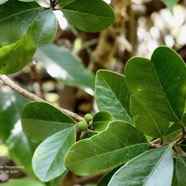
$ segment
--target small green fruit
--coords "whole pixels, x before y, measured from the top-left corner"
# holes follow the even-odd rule
[[[84,119],[88,122],[92,121],[93,117],[92,115],[88,113],[88,115],[87,113],[84,117]]]
[[[84,131],[88,129],[88,125],[86,121],[80,121],[79,123],[78,121],[77,127],[78,131]]]

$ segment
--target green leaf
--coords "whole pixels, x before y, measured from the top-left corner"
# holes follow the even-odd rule
[[[102,177],[99,181],[96,186],[107,186],[111,178],[114,174],[120,167],[118,167],[114,169],[109,172]]]
[[[173,123],[169,128],[166,133],[164,137],[164,140],[168,142],[171,142],[176,139],[176,138],[180,133],[181,135],[182,130],[179,124],[177,123]]]
[[[169,147],[157,148],[157,149],[146,152],[138,156],[127,163],[116,172],[111,179],[108,185],[109,186],[119,185],[132,186],[142,185],[145,186],[150,186],[154,185],[161,186],[171,186],[171,184],[173,173],[173,166],[172,149],[168,146]]]
[[[73,1],[75,0],[58,0],[58,5],[59,3],[60,7],[62,7],[72,2]]]
[[[116,167],[126,162],[131,159],[147,150],[146,138],[131,125],[127,123],[120,121],[115,121],[110,123],[107,129],[100,133],[88,139],[81,140],[72,146],[67,155],[66,160],[66,167],[71,171],[77,175],[83,176],[101,172],[107,170],[107,169]],[[91,169],[90,167],[91,164]]]
[[[185,97],[186,78],[186,70],[185,65],[183,61],[178,54],[177,54],[172,50],[164,46],[161,46],[155,50],[150,60],[144,58],[138,57],[131,58],[128,62],[125,70],[126,78],[129,89],[135,96],[139,101],[143,103],[143,106],[167,120],[172,121],[180,122],[182,117],[184,108],[185,100],[184,95]]]
[[[0,132],[0,138],[5,142],[9,136],[11,132],[11,131],[18,120],[20,119],[21,111],[25,103],[26,104],[28,101],[28,99],[27,99],[13,91],[10,88],[6,87],[1,87],[0,92]]]
[[[186,185],[186,179],[185,175],[186,167],[186,157],[180,156],[176,159],[176,174],[177,182],[177,186],[181,186]]]
[[[146,135],[153,137],[158,137],[162,138],[165,134],[168,128],[169,128],[169,124],[170,122],[159,117],[158,116],[158,115],[151,112],[147,109],[136,99],[134,95],[132,95],[131,98],[131,115],[133,115],[135,125],[137,129]]]
[[[106,129],[109,123],[114,120],[114,119],[111,113],[110,113],[106,111],[99,111],[101,112],[97,112],[93,118],[92,125],[94,129],[95,130],[100,132]]]
[[[104,70],[99,70],[96,75],[96,100],[98,107],[100,111],[104,110],[108,111],[113,115],[114,119],[119,120],[125,121],[131,123],[132,123],[131,116],[130,118],[129,111],[129,106],[130,94],[127,87],[125,78],[124,76],[110,71]]]
[[[36,45],[39,47],[46,45],[51,42],[54,38],[56,34],[58,26],[56,17],[52,11],[53,10],[45,10],[47,11],[42,11],[35,19],[30,28],[31,36],[35,45]]]
[[[101,0],[92,0],[86,1],[88,0],[75,0],[63,6],[62,11],[67,20],[79,29],[84,31],[91,32],[97,32],[101,31],[106,28],[112,24],[115,18],[114,13],[112,9],[108,4]]]
[[[36,150],[33,157],[32,163],[34,172],[39,179],[44,182],[50,181],[51,180],[57,177],[66,172],[66,168],[64,164],[65,157],[67,152],[76,140],[76,127],[72,127],[63,130],[51,136],[41,143]]]
[[[29,139],[22,131],[21,127],[21,123],[19,120],[13,129],[11,134],[6,142],[6,144],[8,148],[11,159],[18,165],[22,167],[22,171],[28,174],[29,175],[34,176],[34,175],[31,164],[32,157],[36,148],[38,145],[39,144],[34,141]]]
[[[173,11],[174,6],[178,3],[178,0],[161,0],[170,10],[170,11],[174,12]]]
[[[39,13],[42,9],[36,2],[29,2],[27,3],[21,2],[17,0],[9,0],[9,1],[0,6],[0,10],[1,14],[0,19],[0,23],[1,27],[0,32],[0,46],[7,45],[8,45],[15,42],[25,35],[31,23]],[[15,57],[14,60],[16,59]]]
[[[76,124],[76,122],[68,116],[61,112],[60,110],[53,106],[47,103],[43,102],[34,102],[27,104],[23,109],[21,118],[23,130],[28,136],[38,141],[41,141],[52,135],[57,132],[65,129],[70,128]]]
[[[38,181],[34,179],[26,178],[28,179],[14,179],[7,181],[9,182],[1,183],[1,186],[45,186],[45,184]]]
[[[12,44],[4,46],[0,48],[0,74],[10,74],[16,72],[20,70],[27,64],[34,54],[36,50],[36,46],[35,46],[29,33],[28,32],[25,36],[16,42]]]
[[[51,44],[38,50],[36,53],[35,58],[38,60],[43,62],[46,67],[49,74],[54,77],[58,79],[63,81],[66,84],[72,86],[80,87],[84,89],[86,91],[90,93],[92,93],[94,89],[94,77],[93,73],[88,70],[82,65],[81,61],[77,57],[72,55],[71,52],[63,48],[61,48]]]
[[[88,132],[86,132],[82,137],[81,139],[84,139],[89,138],[97,134],[98,134],[98,132],[92,131]]]

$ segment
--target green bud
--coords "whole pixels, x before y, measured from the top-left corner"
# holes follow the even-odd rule
[[[93,117],[91,114],[87,113],[84,117],[84,119],[88,122],[92,121]]]
[[[88,129],[88,125],[86,121],[80,121],[79,123],[78,121],[77,127],[78,131],[84,131]]]

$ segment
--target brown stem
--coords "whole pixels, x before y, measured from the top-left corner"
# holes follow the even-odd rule
[[[47,102],[41,98],[37,96],[36,95],[29,92],[16,84],[10,79],[5,75],[0,75],[0,79],[5,85],[9,86],[9,87],[25,97],[26,97],[34,101],[39,101],[49,103]],[[60,108],[59,108],[61,111],[74,119],[78,121],[80,121],[84,120],[83,118],[75,113],[72,112],[66,109]]]

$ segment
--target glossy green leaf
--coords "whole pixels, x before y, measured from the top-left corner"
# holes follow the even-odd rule
[[[18,120],[20,119],[21,111],[23,107],[28,101],[28,99],[27,99],[13,91],[10,88],[6,87],[1,87],[0,92],[0,138],[5,142],[9,136],[11,132],[11,131]]]
[[[34,179],[27,178],[25,179],[14,179],[7,181],[9,182],[1,183],[1,186],[45,186],[45,184],[38,181]]]
[[[49,137],[39,145],[34,154],[32,162],[33,168],[35,174],[41,181],[46,182],[51,180],[57,177],[66,172],[66,168],[64,164],[66,153],[76,140],[76,127],[70,127],[72,128],[68,128],[56,133],[53,135]]]
[[[55,78],[61,80],[66,84],[72,86],[80,87],[84,89],[86,91],[90,93],[92,93],[94,89],[94,77],[93,73],[88,70],[82,65],[81,61],[77,57],[72,55],[71,52],[63,48],[61,48],[51,44],[38,50],[36,53],[35,58],[38,60],[43,62],[46,67],[49,74]]]
[[[178,2],[178,0],[160,0],[173,12],[174,5],[175,6]]]
[[[36,2],[30,2],[26,3],[16,0],[8,0],[7,2],[0,6],[0,10],[1,14],[0,19],[0,23],[1,27],[0,32],[0,46],[7,45],[8,45],[17,41],[26,34],[27,31],[31,23],[39,13],[42,9]],[[15,57],[14,60],[16,59]]]
[[[173,173],[173,166],[172,149],[169,147],[164,147],[162,148],[157,148],[157,149],[146,152],[138,156],[127,163],[116,172],[111,179],[108,185],[109,186],[119,185],[132,186],[150,186],[154,185],[161,186],[171,186],[171,184]]]
[[[62,11],[64,15],[70,23],[77,27],[78,29],[89,32],[97,32],[101,31],[106,28],[112,24],[115,18],[114,13],[112,9],[108,4],[101,0],[75,0],[63,6]]]
[[[135,125],[137,129],[146,135],[153,137],[158,137],[162,138],[165,134],[166,133],[168,128],[169,128],[169,124],[170,122],[159,117],[158,115],[151,112],[142,105],[135,97],[135,96],[132,95],[131,98],[131,104],[130,102],[131,108],[131,115],[133,115]]]
[[[99,70],[96,75],[96,100],[98,107],[100,111],[104,110],[108,111],[113,115],[114,119],[119,120],[125,121],[127,122],[132,123],[131,116],[130,118],[129,111],[129,106],[130,94],[127,87],[125,78],[124,76],[110,71],[104,70]]]
[[[164,140],[168,142],[171,142],[176,139],[176,136],[177,138],[180,133],[181,135],[182,130],[179,124],[177,123],[173,123],[169,128],[166,133],[164,137]]]
[[[54,38],[56,34],[58,26],[56,17],[55,16],[52,10],[45,10],[47,11],[43,11],[37,16],[29,29],[30,29],[31,36],[35,45],[39,47],[46,45],[51,42]]]
[[[101,112],[97,112],[93,118],[92,123],[92,125],[94,129],[95,130],[100,132],[106,129],[109,123],[114,120],[114,119],[111,113],[110,113],[106,111],[99,111]]]
[[[32,157],[36,148],[38,145],[38,143],[34,141],[29,139],[22,131],[21,127],[21,123],[19,120],[18,123],[14,126],[16,127],[12,130],[11,134],[6,142],[9,152],[11,158],[16,164],[17,165],[22,167],[22,171],[28,174],[29,175],[34,176],[34,175],[31,164]]]
[[[161,46],[155,50],[150,60],[144,58],[138,57],[131,58],[127,63],[125,71],[127,83],[131,93],[135,95],[135,97],[143,103],[143,106],[162,117],[170,121],[180,122],[183,114],[184,107],[185,101],[185,97],[184,99],[185,94],[184,90],[186,86],[186,70],[185,65],[183,61],[178,54],[177,54],[172,50],[164,46]]]
[[[68,116],[61,112],[60,110],[53,106],[47,103],[43,102],[33,102],[28,104],[23,108],[21,119],[23,130],[28,136],[34,139],[39,141],[43,140],[57,132],[61,130],[63,130],[67,128],[70,128],[76,124],[76,122]]]
[[[35,46],[29,33],[28,32],[25,36],[16,42],[12,44],[4,46],[0,48],[0,74],[10,74],[18,71],[22,69],[31,59],[34,54],[36,50],[36,46]]]
[[[126,162],[147,150],[146,138],[131,125],[127,123],[120,121],[115,121],[110,123],[107,129],[100,133],[88,139],[81,140],[72,146],[67,155],[66,160],[66,167],[71,171],[77,175],[83,176],[101,172],[106,170],[110,168],[116,167]],[[91,169],[90,167],[91,164]]]
[[[186,170],[186,157],[180,156],[176,159],[176,174],[177,182],[177,186],[182,186],[186,185],[186,178],[185,174]]]

